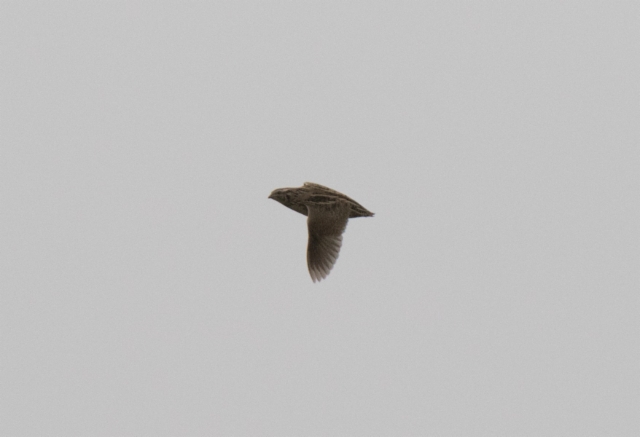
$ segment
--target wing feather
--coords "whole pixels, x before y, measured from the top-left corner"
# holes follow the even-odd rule
[[[335,202],[320,205],[316,204],[307,204],[308,212],[308,224],[309,238],[307,252],[307,259],[309,272],[311,277],[314,282],[319,281],[326,278],[337,261],[342,243],[342,234],[346,228],[347,223],[350,211],[350,204],[338,198]]]

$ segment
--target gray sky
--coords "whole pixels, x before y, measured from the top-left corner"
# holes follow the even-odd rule
[[[640,435],[639,276],[638,120],[639,108],[638,7],[631,2],[136,2],[4,2],[0,6],[0,434],[8,436],[625,436]],[[306,218],[266,198],[273,189],[300,185],[307,180],[341,190],[377,214],[374,218],[350,220],[340,257],[328,280],[313,285],[306,268]]]

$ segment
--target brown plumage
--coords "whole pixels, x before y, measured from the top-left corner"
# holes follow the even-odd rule
[[[274,190],[268,197],[307,217],[309,237],[307,252],[307,260],[309,272],[313,282],[320,281],[328,276],[338,257],[342,242],[342,234],[346,228],[348,219],[359,217],[370,217],[374,214],[352,199],[341,193],[318,184],[306,182],[302,187],[294,188],[283,188]]]

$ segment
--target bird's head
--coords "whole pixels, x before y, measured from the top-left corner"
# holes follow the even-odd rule
[[[281,188],[273,191],[268,197],[295,211],[306,216],[308,212],[307,206],[301,201],[301,194],[299,188]]]
[[[270,194],[268,198],[275,200],[284,205],[287,206],[290,204],[291,198],[291,194],[289,189],[285,188],[279,188],[281,189],[276,189]]]

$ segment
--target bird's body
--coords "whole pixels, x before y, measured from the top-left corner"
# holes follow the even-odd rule
[[[374,214],[352,199],[345,195],[336,191],[318,184],[306,182],[302,187],[294,188],[283,188],[274,190],[269,197],[297,212],[307,216],[309,239],[307,251],[307,261],[310,274],[314,282],[324,279],[330,272],[338,257],[342,241],[342,234],[346,228],[348,218],[370,217]]]

